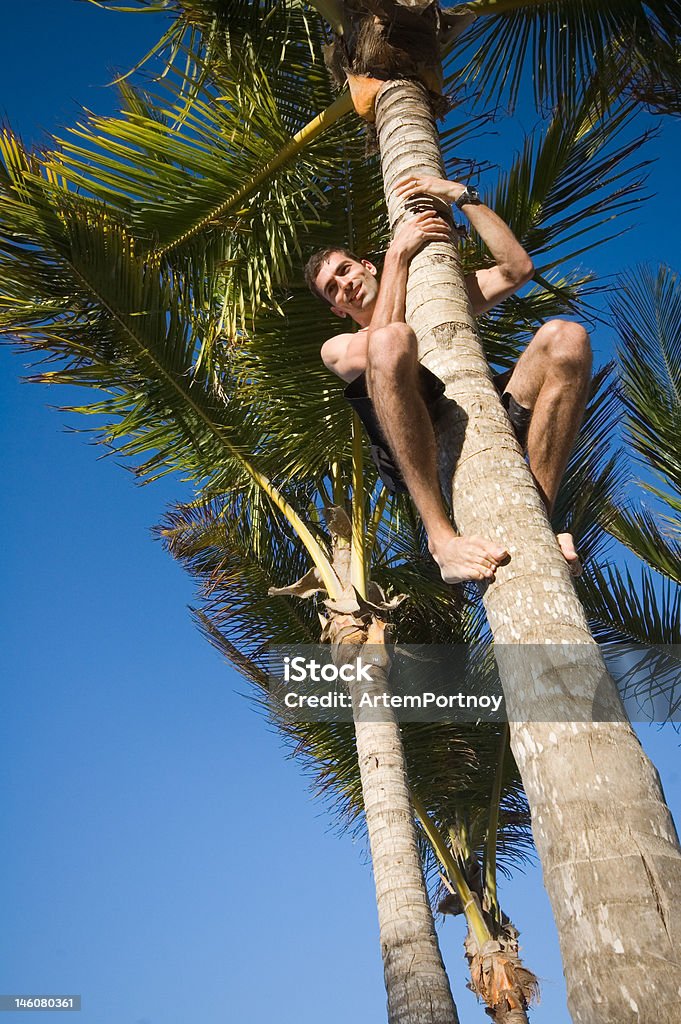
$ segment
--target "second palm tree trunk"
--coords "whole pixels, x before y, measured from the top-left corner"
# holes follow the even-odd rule
[[[447,442],[460,451],[452,488],[452,509],[458,531],[501,541],[513,557],[483,594],[511,720],[512,745],[532,811],[534,835],[559,932],[570,1010],[576,1024],[677,1024],[681,994],[680,924],[675,906],[681,898],[681,848],[658,778],[621,710],[613,681],[607,674],[532,479],[493,386],[479,339],[454,245],[432,243],[412,260],[407,298],[407,320],[418,336],[421,361],[446,383],[447,393],[461,407],[460,430],[453,429]],[[445,176],[438,137],[425,90],[415,82],[386,82],[376,101],[376,125],[392,228],[404,217],[404,205],[391,194],[396,181],[415,174]],[[601,708],[600,721],[591,721],[593,706]]]
[[[380,716],[362,711],[364,697],[370,699],[389,693],[390,658],[385,643],[385,622],[348,611],[331,610],[323,633],[332,646],[335,664],[354,665],[356,657],[370,650],[363,662],[372,666],[369,679],[360,678],[348,684],[352,699],[357,757],[375,886],[381,948],[387,997],[388,1024],[457,1024],[459,1020],[440,951],[423,873],[400,728],[391,709],[382,709]],[[352,594],[352,526],[342,510],[336,509],[326,518],[333,538],[333,568],[346,594]]]

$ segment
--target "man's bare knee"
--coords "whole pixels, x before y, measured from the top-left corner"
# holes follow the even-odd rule
[[[542,326],[535,337],[536,342],[541,345],[550,370],[558,374],[585,379],[590,379],[592,363],[592,352],[588,333],[581,324],[558,319],[547,322]]]
[[[367,377],[370,396],[377,381],[403,381],[415,376],[418,363],[418,349],[416,337],[412,329],[403,323],[393,323],[385,327],[370,331],[369,336],[367,364]]]

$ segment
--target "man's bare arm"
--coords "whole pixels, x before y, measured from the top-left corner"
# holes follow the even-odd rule
[[[490,252],[496,263],[494,267],[481,270],[467,276],[466,283],[475,316],[487,311],[514,293],[531,279],[534,272],[532,260],[517,240],[510,229],[496,213],[484,204],[477,205],[465,204],[462,209]]]
[[[411,218],[401,225],[387,251],[375,306],[368,329],[352,333],[344,333],[333,337],[322,345],[321,356],[326,367],[341,378],[349,382],[356,378],[367,367],[369,332],[393,323],[405,321],[406,292],[409,264],[414,254],[430,241],[450,241],[451,237],[449,226],[432,212],[428,211]]]
[[[494,258],[496,265],[467,276],[466,281],[475,316],[485,312],[512,294],[531,279],[534,269],[531,259],[502,219],[487,206],[482,204],[465,204],[462,209]],[[404,198],[421,193],[430,194],[451,203],[455,202],[465,190],[465,185],[433,177],[414,177],[400,182],[395,191]]]
[[[406,293],[409,265],[414,255],[427,243],[433,241],[451,241],[451,232],[447,223],[431,211],[420,213],[404,222],[398,230],[387,251],[381,277],[379,292],[370,325],[370,331],[387,326],[394,322],[404,323],[406,314]]]
[[[368,333],[365,329],[354,333],[345,333],[328,339],[321,348],[321,357],[324,364],[327,368],[343,380],[350,382],[360,375],[366,368],[368,343]]]

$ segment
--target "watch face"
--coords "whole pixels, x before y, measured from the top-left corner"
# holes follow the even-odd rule
[[[467,204],[480,204],[479,192],[475,187],[467,186],[464,191],[456,201],[456,206],[460,208]]]

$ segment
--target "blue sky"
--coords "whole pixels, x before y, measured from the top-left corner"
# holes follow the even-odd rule
[[[1,390],[2,564],[3,682],[0,692],[0,812],[4,824],[0,853],[0,902],[4,926],[0,941],[0,992],[81,993],[81,1024],[217,1024],[226,1020],[306,1022],[384,1019],[384,995],[370,870],[363,844],[338,834],[278,738],[243,696],[247,688],[195,631],[186,609],[193,586],[148,532],[180,489],[172,480],[140,490],[120,465],[62,429],[67,417],[49,408],[67,400],[63,394],[18,383],[24,362],[3,350]],[[35,0],[5,13],[0,51],[0,109],[28,143],[76,119],[79,103],[101,112],[113,109],[114,94],[105,88],[112,68],[129,68],[159,36],[159,19],[108,13],[74,0]],[[606,275],[645,259],[675,261],[680,217],[676,188],[679,129],[668,125],[647,154],[660,156],[650,180],[656,198],[637,215],[638,228],[589,263]],[[568,1024],[557,944],[538,869],[502,886],[503,905],[521,930],[525,960],[543,981],[543,1000],[533,1019]],[[439,930],[463,1024],[486,1019],[466,990],[460,924],[449,920]],[[677,739],[669,730],[648,729],[645,738],[678,819],[681,807]],[[603,330],[594,342],[606,354],[612,341]],[[7,1024],[25,1019],[8,1012]]]

